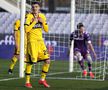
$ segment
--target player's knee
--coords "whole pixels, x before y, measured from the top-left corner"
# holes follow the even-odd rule
[[[50,64],[50,59],[47,59],[46,61],[45,59],[45,63]]]
[[[83,57],[80,52],[77,52],[76,55],[78,59],[78,61],[80,61],[84,58]]]
[[[88,62],[92,64],[92,59],[90,54],[89,53],[86,57]]]
[[[18,59],[15,55],[12,59],[12,62],[15,63],[16,63]]]
[[[77,56],[75,54],[74,56],[74,60],[78,60]]]

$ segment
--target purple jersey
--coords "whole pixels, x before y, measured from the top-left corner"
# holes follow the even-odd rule
[[[92,42],[91,41],[90,36],[89,34],[85,32],[81,35],[77,29],[76,31],[71,34],[70,39],[70,40],[74,40],[74,50],[76,51],[77,50],[81,52],[83,55],[85,53],[86,54],[88,50],[88,43]]]

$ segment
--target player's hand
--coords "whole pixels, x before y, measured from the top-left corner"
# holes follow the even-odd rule
[[[97,56],[96,53],[94,53],[94,57],[96,60]]]
[[[46,22],[40,17],[38,17],[38,21],[42,23]]]

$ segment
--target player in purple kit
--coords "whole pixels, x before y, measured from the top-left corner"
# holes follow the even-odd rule
[[[94,50],[93,46],[91,42],[90,35],[86,32],[83,24],[81,23],[80,22],[77,26],[77,30],[75,30],[72,34],[71,32],[70,41],[74,40],[74,58],[77,59],[80,66],[83,72],[83,75],[84,77],[87,76],[87,72],[84,67],[84,63],[83,60],[86,59],[88,63],[89,74],[91,78],[94,78],[94,74],[92,72],[92,60],[91,56],[89,52],[91,50],[92,51],[95,58],[96,58],[96,54]]]

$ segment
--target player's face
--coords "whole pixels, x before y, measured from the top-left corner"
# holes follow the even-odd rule
[[[33,14],[34,12],[35,14],[39,13],[40,9],[40,6],[37,4],[33,4],[32,7]]]
[[[85,28],[83,27],[82,28],[81,26],[80,31],[82,34],[85,30]]]

